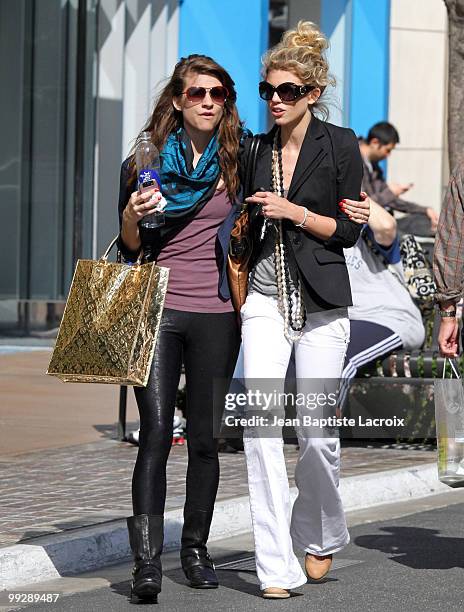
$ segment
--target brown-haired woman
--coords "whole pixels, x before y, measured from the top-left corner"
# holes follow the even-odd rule
[[[190,586],[200,588],[216,588],[218,583],[213,564],[206,547],[219,478],[217,442],[213,435],[213,379],[230,379],[235,364],[239,343],[239,330],[229,295],[225,267],[229,240],[237,210],[235,199],[239,188],[238,153],[243,132],[236,109],[234,84],[228,73],[211,58],[199,55],[192,55],[179,61],[169,82],[163,90],[143,131],[150,132],[152,140],[161,152],[161,178],[163,194],[167,201],[165,226],[157,230],[146,230],[137,223],[152,211],[158,197],[153,191],[138,194],[135,184],[136,175],[133,153],[122,165],[119,204],[120,231],[119,248],[125,260],[134,262],[142,249],[145,259],[170,268],[169,285],[153,363],[147,388],[134,388],[140,416],[139,450],[133,476],[132,491],[134,516],[127,519],[131,547],[135,558],[131,594],[142,599],[155,599],[161,588],[161,559],[166,488],[166,464],[171,446],[173,415],[182,362],[185,368],[188,415],[187,423],[188,461],[181,555],[182,566]]]

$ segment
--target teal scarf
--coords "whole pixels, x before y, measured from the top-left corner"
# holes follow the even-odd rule
[[[161,166],[160,173],[162,194],[167,199],[167,205],[165,209],[167,216],[173,218],[181,217],[198,208],[212,197],[220,176],[217,134],[213,135],[195,168],[193,168],[193,151],[191,142],[183,127],[170,134],[161,153]]]

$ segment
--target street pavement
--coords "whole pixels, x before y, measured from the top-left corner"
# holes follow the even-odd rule
[[[50,358],[50,351],[5,350],[0,343],[0,392],[2,399],[0,411],[0,481],[1,493],[0,516],[0,548],[18,543],[32,543],[35,538],[119,519],[131,515],[131,477],[138,448],[117,440],[117,387],[110,385],[67,384],[44,374]],[[432,446],[376,444],[364,445],[348,444],[342,448],[341,478],[434,463],[437,457]],[[221,477],[218,500],[230,499],[248,494],[244,454],[221,454]],[[187,446],[172,448],[168,464],[167,509],[181,508],[184,500],[187,459]],[[285,454],[290,484],[294,486],[293,474],[298,452],[294,445],[286,445]],[[128,412],[129,428],[137,425],[135,403],[131,389],[128,394]]]
[[[111,439],[103,439],[97,442],[64,448],[43,450],[14,457],[0,457],[1,470],[0,481],[1,493],[0,516],[0,547],[20,543],[33,543],[33,539],[45,535],[97,524],[131,515],[131,478],[137,450],[134,446]],[[352,445],[342,448],[341,474],[342,478],[431,463],[435,462],[435,452],[430,446],[418,451],[413,448],[379,448]],[[244,453],[220,454],[221,474],[218,501],[248,495]],[[187,446],[174,446],[170,454],[167,471],[168,475],[167,510],[182,507],[185,495],[185,477],[187,466]],[[294,487],[294,469],[298,454],[295,445],[285,445],[285,455],[290,484]]]
[[[295,590],[290,600],[270,601],[261,599],[254,568],[252,535],[248,534],[213,543],[210,548],[216,562],[221,586],[218,590],[202,591],[187,588],[179,565],[178,552],[163,554],[163,588],[157,605],[144,605],[144,609],[174,612],[228,612],[259,611],[277,608],[290,611],[310,610],[314,612],[429,612],[445,609],[449,612],[464,610],[463,578],[464,574],[464,490],[457,495],[446,493],[427,498],[382,506],[348,514],[352,542],[335,557],[334,567],[323,584],[308,584]],[[129,603],[129,584],[130,562],[70,578],[63,578],[34,586],[33,592],[60,593],[57,603],[0,608],[4,610],[79,612],[115,612],[139,609],[139,605]]]
[[[0,487],[2,491],[0,509],[0,558],[4,548],[6,565],[14,573],[14,564],[8,564],[8,547],[20,543],[40,546],[41,537],[57,533],[69,538],[84,528],[102,524],[104,528],[132,514],[130,494],[132,471],[138,448],[117,440],[117,387],[102,385],[66,385],[44,374],[50,355],[50,351],[2,349],[0,353],[0,390],[2,401],[0,412]],[[340,555],[330,579],[323,585],[307,585],[287,602],[264,602],[259,598],[253,568],[253,543],[249,535],[212,543],[211,547],[220,568],[222,588],[213,592],[193,591],[185,586],[178,565],[178,553],[166,553],[165,558],[166,577],[158,610],[241,610],[245,608],[260,610],[267,605],[291,605],[296,610],[310,607],[314,609],[370,610],[405,609],[400,607],[370,607],[369,594],[385,571],[393,567],[383,551],[357,545],[356,540]],[[130,609],[127,600],[130,565],[126,563],[76,578],[62,578],[49,587],[69,594],[60,596],[58,603],[30,609],[82,610],[86,612]],[[432,466],[436,460],[436,452],[432,446],[373,444],[345,443],[342,449],[341,478],[364,476],[395,474],[392,470],[409,471],[409,478],[416,479],[414,468]],[[248,495],[244,454],[221,454],[221,476],[218,501],[231,500]],[[172,448],[168,464],[167,510],[181,509],[184,500],[187,446]],[[290,484],[294,486],[293,474],[298,452],[294,445],[285,445],[285,455]],[[381,511],[377,508],[374,515],[368,511],[358,512],[357,522],[380,519]],[[130,391],[128,411],[129,426],[136,426],[136,408]],[[432,507],[442,496],[438,494],[419,501],[421,510]],[[436,519],[440,529],[443,521],[449,528],[448,515],[442,514]],[[354,605],[361,592],[367,603],[365,608]],[[454,493],[446,503],[454,504],[462,498]],[[404,576],[402,567],[397,579],[409,581],[412,576]],[[427,532],[428,542],[434,544],[438,537]],[[403,539],[403,534],[387,533],[389,538]],[[43,590],[43,584],[38,583],[27,590]],[[423,593],[430,587],[425,579]],[[371,573],[371,564],[380,574]],[[365,505],[360,498],[358,507]]]

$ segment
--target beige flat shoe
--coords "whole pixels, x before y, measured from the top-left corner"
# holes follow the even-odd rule
[[[320,581],[325,578],[331,568],[333,555],[319,556],[306,553],[305,558],[305,571],[308,578],[314,581]]]
[[[269,587],[262,591],[262,597],[270,599],[284,599],[290,597],[290,591],[288,590],[276,587]]]

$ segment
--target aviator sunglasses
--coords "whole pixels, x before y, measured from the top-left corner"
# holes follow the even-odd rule
[[[182,93],[186,95],[187,99],[191,102],[200,103],[205,97],[207,92],[209,92],[211,98],[214,103],[223,105],[225,102],[229,94],[228,90],[223,86],[215,86],[210,88],[200,87],[190,87]]]
[[[315,87],[308,85],[299,85],[289,82],[283,83],[275,87],[266,81],[259,82],[259,95],[263,100],[270,101],[273,97],[276,91],[282,102],[292,102],[303,96],[313,89]]]

